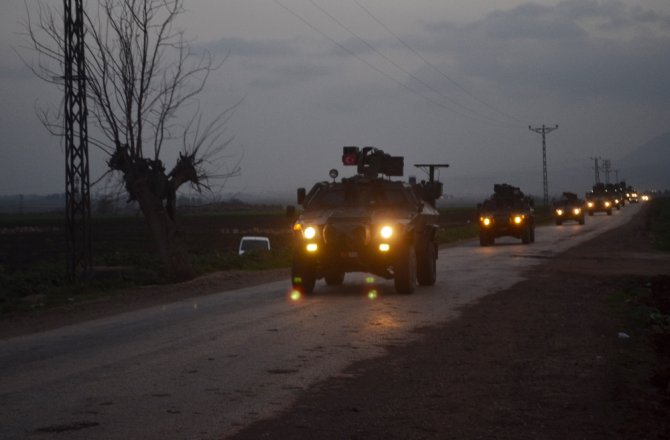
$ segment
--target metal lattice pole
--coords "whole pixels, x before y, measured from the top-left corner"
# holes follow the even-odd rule
[[[552,131],[558,129],[558,124],[553,127],[548,127],[544,125],[540,128],[532,128],[530,125],[528,129],[542,135],[542,144],[543,166],[543,202],[546,207],[549,203],[548,188],[547,164],[546,155],[546,135]]]
[[[65,97],[64,101],[66,176],[66,221],[68,253],[67,269],[70,279],[88,275],[92,266],[90,211],[90,194],[88,152],[87,110],[86,101],[86,78],[84,32],[84,17],[82,0],[64,0],[64,81]]]

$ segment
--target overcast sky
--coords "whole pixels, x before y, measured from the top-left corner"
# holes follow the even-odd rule
[[[626,178],[625,164],[616,160],[670,128],[670,1],[634,0],[501,1],[481,0],[185,0],[187,11],[178,22],[199,50],[206,50],[227,61],[211,78],[199,104],[210,116],[243,98],[227,130],[236,137],[229,149],[231,160],[241,157],[242,175],[228,181],[221,194],[262,194],[290,199],[298,186],[309,186],[317,180],[327,180],[330,168],[338,168],[344,176],[353,172],[340,166],[342,145],[375,146],[393,155],[405,155],[405,175],[423,176],[411,164],[431,162],[452,164],[440,173],[449,194],[459,196],[488,193],[496,181],[519,185],[526,192],[542,196],[542,139],[527,126],[560,125],[547,138],[549,187],[552,194],[568,190],[581,193],[593,182],[592,155],[611,159],[621,178]],[[61,94],[33,77],[15,52],[31,58],[19,22],[25,18],[25,0],[0,1],[0,93],[0,194],[41,194],[64,192],[64,158],[60,141],[47,133],[35,115],[35,106],[58,106]],[[91,150],[91,182],[103,175],[105,156]],[[105,180],[92,191],[106,192]]]

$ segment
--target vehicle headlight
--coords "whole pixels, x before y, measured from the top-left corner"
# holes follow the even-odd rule
[[[493,222],[492,218],[488,217],[481,217],[480,220],[481,224],[485,226],[490,226]]]
[[[316,237],[317,232],[316,228],[312,226],[307,226],[303,231],[303,237],[306,239],[312,239]]]
[[[382,238],[387,239],[391,238],[393,234],[393,229],[391,226],[385,225],[380,228],[380,235]]]
[[[608,201],[607,201],[604,203],[605,207],[608,207],[612,204]]]
[[[590,208],[594,207],[594,203],[590,201],[587,203],[588,208],[589,207]]]
[[[562,214],[564,213],[562,209],[556,209],[556,214],[560,216],[564,215]]]
[[[516,224],[521,224],[523,222],[524,218],[524,216],[522,215],[517,215],[513,217],[513,222]]]
[[[581,213],[581,209],[579,208],[574,208],[573,211],[574,215],[579,215]]]

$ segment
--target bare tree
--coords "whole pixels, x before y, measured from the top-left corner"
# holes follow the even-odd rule
[[[207,53],[195,56],[183,33],[175,27],[175,20],[183,11],[183,0],[98,0],[95,12],[85,11],[85,47],[87,91],[90,117],[97,135],[89,137],[89,143],[107,154],[108,172],[119,174],[130,200],[137,201],[151,231],[168,275],[175,280],[192,279],[193,273],[175,216],[176,192],[182,185],[189,184],[197,190],[208,189],[211,178],[227,178],[237,173],[239,162],[222,171],[218,166],[226,160],[222,152],[233,140],[224,130],[238,103],[224,109],[208,123],[203,123],[200,110],[192,101],[202,91],[211,72],[220,66]],[[62,86],[64,44],[62,26],[62,13],[40,1],[35,12],[28,11],[24,29],[38,60],[28,64],[42,80]],[[64,122],[59,112],[40,111],[39,116],[43,123],[53,134],[62,135]],[[161,159],[169,144],[179,143],[181,151],[173,167],[168,170]],[[185,124],[180,117],[179,110],[191,111],[191,117]]]

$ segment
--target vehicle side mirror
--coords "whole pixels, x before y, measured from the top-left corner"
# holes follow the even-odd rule
[[[286,207],[286,216],[291,219],[294,219],[296,216],[296,210],[295,206],[291,205],[290,205]]]
[[[297,203],[300,205],[302,205],[304,201],[306,196],[306,192],[305,188],[298,188],[297,193]]]

